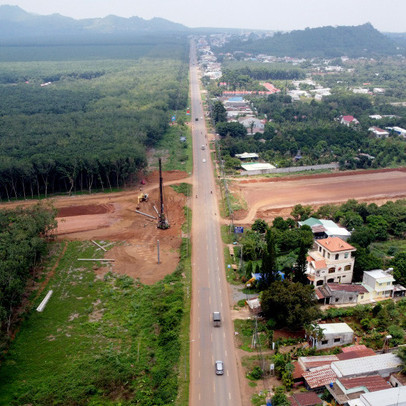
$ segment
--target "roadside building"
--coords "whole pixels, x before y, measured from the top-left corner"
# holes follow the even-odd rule
[[[323,333],[323,337],[319,340],[319,339],[313,337],[309,337],[313,347],[318,349],[322,349],[331,348],[348,344],[352,343],[354,339],[354,331],[345,323],[326,323],[324,324],[317,324],[317,327],[321,329]]]
[[[335,382],[337,378],[337,376],[330,366],[331,365],[327,365],[315,368],[308,372],[303,373],[303,378],[306,386],[308,390],[309,389],[320,393],[324,392],[325,386]]]
[[[270,173],[271,169],[272,171],[276,167],[268,163],[245,163],[240,166],[245,170],[241,172],[241,175],[253,175]]]
[[[351,234],[345,227],[341,227],[331,220],[319,219],[312,217],[306,220],[298,222],[299,226],[308,225],[312,230],[315,239],[321,239],[331,237],[338,237],[345,241],[347,241]]]
[[[357,303],[360,301],[359,297],[368,294],[366,287],[360,284],[349,284],[331,283],[327,283],[322,286],[316,289],[316,294],[320,303],[324,305],[333,305]]]
[[[315,241],[315,250],[309,252],[307,259],[307,268],[306,273],[311,284],[315,286],[321,286],[327,283],[352,283],[353,270],[355,259],[351,254],[357,250],[352,246],[340,238],[336,237],[330,237],[325,239],[320,239]]]

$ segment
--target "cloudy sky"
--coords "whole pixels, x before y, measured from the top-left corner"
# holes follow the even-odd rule
[[[39,14],[48,14],[57,13],[79,19],[83,18],[102,17],[112,14],[124,17],[137,16],[147,19],[154,17],[160,17],[192,27],[207,27],[250,28],[274,30],[288,30],[329,25],[357,25],[369,22],[380,31],[395,32],[406,32],[406,0],[13,0],[0,0],[0,5],[6,4],[17,5],[27,11]]]

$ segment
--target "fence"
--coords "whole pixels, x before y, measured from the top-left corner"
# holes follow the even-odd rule
[[[288,173],[317,170],[332,169],[339,169],[339,163],[330,163],[332,164],[327,164],[311,165],[305,166],[289,167],[283,168],[265,169],[261,170],[243,171],[240,172],[240,175],[244,176],[248,176],[265,174]]]

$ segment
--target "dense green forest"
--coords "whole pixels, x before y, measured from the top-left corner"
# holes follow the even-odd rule
[[[398,49],[394,41],[377,31],[370,23],[359,26],[345,26],[333,27],[329,26],[317,28],[307,28],[304,30],[298,30],[287,33],[276,33],[273,37],[262,39],[255,39],[243,40],[236,38],[220,48],[215,48],[216,53],[228,53],[238,51],[249,53],[279,56],[306,57],[325,57],[332,58],[345,55],[351,57],[359,57],[363,56],[372,57],[381,55],[394,55],[404,51]]]
[[[188,94],[188,50],[185,38],[159,40],[155,39],[143,44],[138,44],[132,55],[128,55],[132,47],[94,46],[76,46],[57,47],[51,60],[47,60],[52,47],[33,47],[31,55],[26,48],[6,48],[11,60],[18,60],[17,55],[21,56],[21,62],[0,62],[0,199],[23,198],[60,193],[111,189],[122,186],[131,181],[136,173],[146,167],[146,148],[155,146],[167,131],[171,116],[177,111],[186,109]],[[69,60],[79,48],[79,56],[88,50],[89,54],[82,60]],[[166,51],[164,56],[158,56],[164,46]],[[37,60],[27,61],[29,55]]]
[[[56,226],[55,216],[56,212],[50,208],[37,205],[28,209],[0,210],[0,324],[0,350],[4,350],[5,345],[16,314],[15,310],[20,304],[26,289],[27,280],[31,277],[34,270],[40,263],[48,248],[46,239]]]

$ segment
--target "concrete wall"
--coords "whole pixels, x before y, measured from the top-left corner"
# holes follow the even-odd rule
[[[325,334],[323,340],[321,341],[317,341],[316,344],[316,348],[319,349],[330,348],[340,346],[347,344],[351,344],[353,341],[353,334],[352,332],[350,333],[329,334]],[[336,341],[334,340],[339,338],[341,340],[338,342],[334,342]],[[322,342],[327,339],[327,343],[323,344]]]
[[[265,174],[290,173],[298,172],[315,170],[330,169],[339,169],[339,163],[333,163],[331,164],[312,165],[304,166],[291,167],[281,168],[270,169],[259,171],[241,171],[239,175],[246,176]]]

